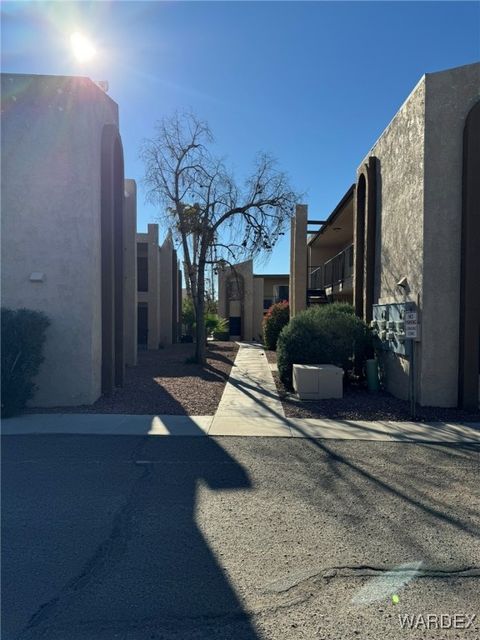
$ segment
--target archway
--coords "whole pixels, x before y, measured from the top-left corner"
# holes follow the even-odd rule
[[[472,410],[478,409],[479,403],[480,341],[480,300],[479,285],[480,261],[480,101],[473,106],[466,118],[463,139],[462,215],[461,264],[460,287],[459,377],[458,382],[458,405],[465,409]]]
[[[227,284],[227,315],[229,323],[229,332],[230,336],[234,336],[239,338],[243,338],[244,328],[244,277],[236,272],[228,277]]]
[[[354,258],[354,303],[356,316],[363,317],[364,308],[363,303],[364,275],[365,225],[366,182],[365,173],[361,173],[359,177],[356,189],[355,203]]]
[[[123,299],[123,261],[124,243],[123,239],[124,173],[123,150],[119,133],[116,125],[105,125],[102,132],[101,153],[101,285],[102,307],[102,393],[110,393],[115,386],[122,386],[124,378],[124,322]]]
[[[372,321],[373,313],[374,291],[375,265],[376,223],[376,207],[377,203],[376,192],[376,158],[372,156],[369,160],[367,167],[367,173],[368,179],[366,193],[366,214],[365,237],[364,280],[364,319],[368,322]]]
[[[354,249],[354,305],[356,314],[369,322],[372,318],[372,307],[374,300],[375,254],[376,224],[376,158],[372,155],[362,169],[357,182],[355,198]]]

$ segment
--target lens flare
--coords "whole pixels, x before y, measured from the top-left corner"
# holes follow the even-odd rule
[[[74,56],[78,62],[82,63],[90,61],[95,55],[96,51],[92,43],[85,36],[78,32],[76,32],[70,35],[70,41],[72,48]]]

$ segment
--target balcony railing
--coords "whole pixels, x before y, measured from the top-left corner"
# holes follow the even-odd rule
[[[325,289],[342,283],[352,275],[353,271],[353,243],[323,264],[319,266],[309,266],[308,273],[308,289]]]

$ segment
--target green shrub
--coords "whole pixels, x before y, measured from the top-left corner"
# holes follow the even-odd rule
[[[355,315],[354,308],[351,304],[344,302],[331,302],[333,303],[319,305],[317,308],[318,312],[323,313],[345,313],[351,315]]]
[[[353,368],[353,362],[354,356],[357,365],[364,362],[368,350],[371,346],[371,336],[368,328],[365,323],[348,309],[349,305],[344,305],[340,308],[334,304],[312,307],[294,317],[279,335],[277,350],[277,358],[279,374],[282,381],[287,387],[292,388],[292,364],[332,364],[343,368],[346,373]]]
[[[195,309],[191,298],[187,297],[182,300],[182,315],[181,313],[182,323],[186,330],[187,335],[193,335],[194,328],[195,322]]]
[[[42,354],[46,330],[50,323],[46,315],[41,312],[25,309],[11,310],[13,309],[1,308],[1,411],[2,417],[8,417],[21,412],[28,400],[32,398],[36,389],[33,379],[37,374],[44,359]]]
[[[265,349],[274,350],[277,348],[277,343],[278,337],[283,328],[289,323],[289,303],[286,301],[282,301],[271,306],[268,310],[263,319],[263,342]]]
[[[207,336],[214,334],[224,333],[228,326],[228,321],[221,317],[216,314],[205,314],[205,328]]]

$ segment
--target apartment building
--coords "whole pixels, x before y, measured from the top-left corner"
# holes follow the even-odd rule
[[[178,342],[181,336],[182,276],[180,269],[176,251],[173,244],[170,232],[161,246],[159,246],[159,228],[157,224],[149,224],[147,233],[136,233],[137,252],[137,343],[139,348],[151,350]]]
[[[352,185],[318,231],[309,235],[307,241],[307,304],[321,303],[327,300],[332,301],[334,300],[353,303],[353,257],[354,253],[353,240],[353,217],[355,186]]]
[[[457,406],[473,409],[479,405],[480,322],[480,124],[480,64],[476,63],[423,76],[357,169],[356,180],[316,234],[308,235],[309,220],[306,206],[298,206],[292,226],[291,289],[297,292],[291,313],[296,314],[310,304],[332,300],[352,300],[357,314],[365,319],[378,333],[380,361],[386,386],[394,395],[405,398],[412,395],[424,406]],[[415,317],[414,339],[406,338],[405,323],[407,311]]]
[[[125,181],[122,144],[119,128],[118,106],[105,91],[105,86],[83,77],[1,74],[2,105],[1,261],[2,305],[11,308],[27,308],[45,312],[51,320],[44,351],[45,359],[36,381],[38,390],[31,404],[38,406],[58,406],[88,404],[123,384],[125,365],[136,363],[136,347],[134,327],[136,305],[135,266],[136,191],[134,181]]]
[[[289,299],[289,274],[253,274],[253,260],[248,260],[231,267],[225,267],[219,271],[218,287],[219,295],[218,311],[220,316],[228,319],[230,339],[255,340],[262,340],[262,323],[264,315],[270,306],[277,302]]]

